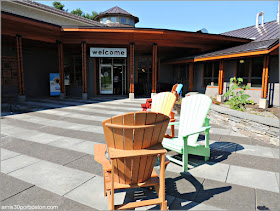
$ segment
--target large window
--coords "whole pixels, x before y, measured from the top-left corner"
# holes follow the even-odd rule
[[[121,18],[121,24],[126,24],[126,18]]]
[[[249,83],[249,73],[250,63],[249,59],[241,59],[237,61],[237,68],[236,77],[239,78],[239,77],[243,79],[243,84],[245,84]]]
[[[64,65],[64,69],[65,75],[67,79],[70,79],[69,84],[66,84],[64,85],[80,86],[82,85],[82,60],[80,55],[73,55],[71,56],[65,56],[65,61],[64,59],[65,64]]]
[[[111,17],[111,22],[114,23],[116,22],[116,17]]]
[[[203,78],[203,86],[211,85],[218,86],[218,82],[219,68],[219,62],[213,62],[209,63],[206,63],[204,67]]]
[[[253,58],[252,61],[251,76],[251,80],[250,82],[252,87],[261,87],[262,81],[263,64],[264,60],[263,58]]]
[[[134,21],[130,19],[129,22],[129,24],[133,26],[134,25]]]

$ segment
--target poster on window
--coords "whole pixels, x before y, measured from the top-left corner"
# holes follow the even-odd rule
[[[50,95],[53,96],[59,96],[60,94],[60,78],[59,73],[50,73]]]

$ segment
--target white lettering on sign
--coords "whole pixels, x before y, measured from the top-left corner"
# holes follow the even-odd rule
[[[127,49],[125,48],[90,48],[90,57],[127,57]]]

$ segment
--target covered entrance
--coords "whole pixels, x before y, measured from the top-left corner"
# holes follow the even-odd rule
[[[105,94],[124,95],[126,92],[126,59],[124,58],[100,58],[99,61],[99,86],[100,94]]]

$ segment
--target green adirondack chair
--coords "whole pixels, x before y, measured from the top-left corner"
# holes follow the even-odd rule
[[[209,132],[210,128],[209,123],[210,119],[206,118],[211,105],[212,101],[208,96],[201,94],[195,94],[197,95],[186,96],[182,101],[181,107],[180,122],[173,122],[168,125],[179,125],[178,137],[168,138],[164,138],[162,144],[164,148],[174,151],[183,155],[183,161],[178,160],[173,157],[167,156],[169,160],[174,162],[183,166],[183,171],[188,171],[188,154],[191,154],[205,157],[205,161],[209,160],[210,155],[209,140]],[[198,137],[200,132],[205,132],[205,146],[197,143]],[[206,124],[203,126],[204,122]]]

